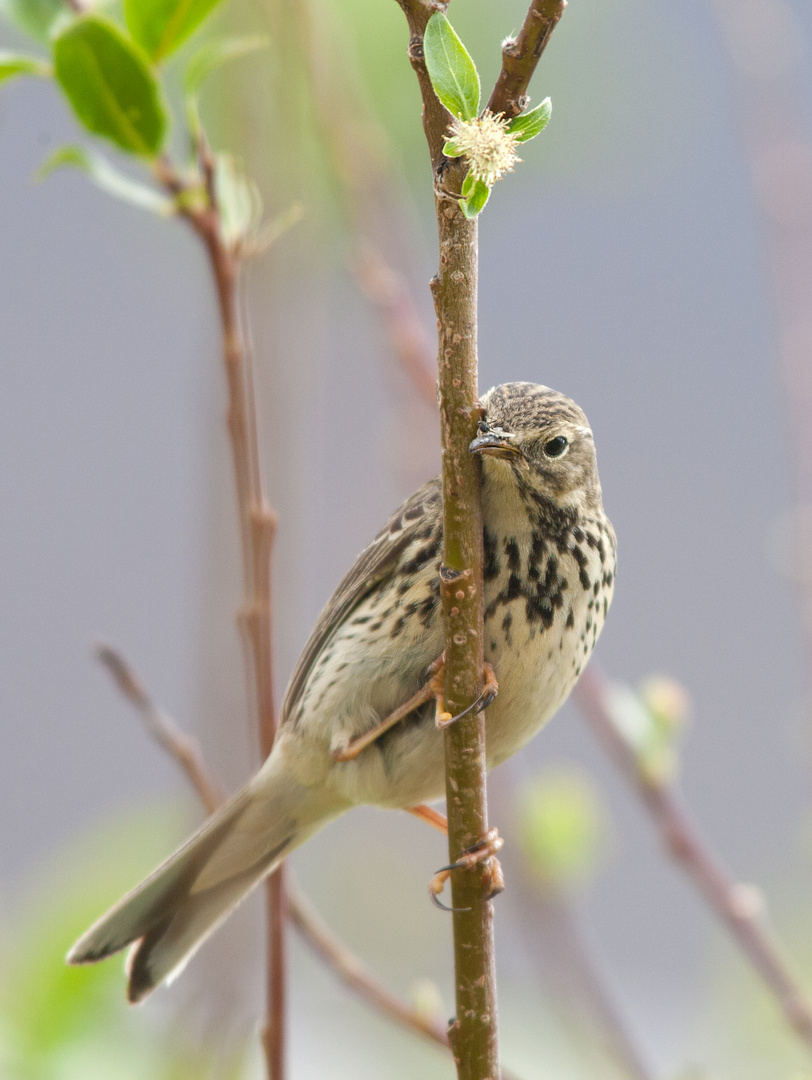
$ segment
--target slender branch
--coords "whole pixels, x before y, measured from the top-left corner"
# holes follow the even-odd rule
[[[239,620],[249,655],[261,751],[264,759],[272,750],[276,727],[273,685],[270,560],[277,519],[265,495],[261,471],[257,414],[250,358],[239,317],[238,289],[242,255],[240,244],[230,244],[223,239],[214,175],[215,161],[201,131],[197,147],[200,176],[194,183],[182,178],[167,159],[161,159],[156,166],[156,176],[176,199],[178,210],[202,240],[208,253],[220,311],[228,392],[227,424],[231,442],[243,556],[244,598]],[[266,1022],[261,1035],[270,1080],[285,1080],[285,963],[284,930],[285,919],[284,870],[282,865],[266,880],[267,944]]]
[[[377,307],[394,348],[395,353],[417,393],[434,411],[437,406],[437,385],[433,362],[429,365],[427,358],[431,356],[428,336],[404,277],[390,267],[373,245],[365,244],[360,247],[353,264],[356,278],[365,294]]]
[[[403,10],[407,20],[410,36],[408,51],[409,59],[417,77],[423,105],[423,125],[431,160],[432,168],[435,172],[445,159],[442,151],[449,122],[450,115],[434,94],[425,61],[423,47],[423,38],[427,22],[435,10],[441,10],[449,5],[429,0],[396,0]]]
[[[792,453],[795,511],[787,530],[796,558],[809,547],[808,515],[812,500],[812,278],[812,141],[804,82],[806,74],[796,13],[786,0],[765,0],[753,9],[731,0],[711,0],[709,5],[718,20],[732,70],[731,103],[751,177],[754,200],[760,212],[760,228],[772,290],[775,321],[773,337]],[[807,695],[812,677],[812,577],[788,565],[784,568],[799,593]]]
[[[289,873],[287,885],[291,921],[306,942],[328,967],[334,970],[344,984],[376,1010],[386,1015],[400,1026],[412,1031],[447,1049],[449,1044],[444,1024],[424,1016],[404,1003],[377,982],[365,964],[332,933]]]
[[[776,998],[786,1020],[812,1052],[812,1004],[782,956],[778,943],[764,922],[763,903],[754,889],[734,881],[696,828],[672,783],[650,777],[639,768],[635,753],[617,726],[608,707],[606,680],[591,663],[577,685],[575,693],[580,706],[594,730],[637,791],[660,833],[667,850],[682,867],[720,919],[726,924],[737,943]]]
[[[502,47],[502,67],[487,107],[494,114],[502,113],[511,118],[521,113],[528,104],[527,88],[540,58],[551,36],[567,5],[566,0],[532,0],[521,30],[515,38],[507,38]]]
[[[308,84],[321,137],[331,162],[341,208],[355,250],[350,254],[350,267],[363,293],[378,309],[396,355],[420,397],[437,410],[436,361],[434,346],[403,274],[410,261],[410,223],[405,208],[410,201],[389,149],[389,135],[371,111],[366,88],[359,84],[350,41],[335,42],[341,31],[322,4],[314,11],[314,0],[298,0],[290,5],[290,24],[308,68]]]
[[[453,193],[461,183],[460,169],[452,167],[444,178],[444,192],[434,183],[439,245],[439,271],[431,284],[438,324],[438,377],[441,430],[444,537],[441,594],[443,610],[446,708],[458,714],[474,703],[482,688],[484,663],[483,602],[483,540],[479,467],[468,451],[477,423],[477,312],[478,224],[465,218]],[[452,873],[452,889],[456,998],[456,1015],[448,1031],[460,1080],[499,1077],[493,912],[479,867]],[[484,714],[472,714],[445,729],[445,746],[449,855],[451,861],[488,832]],[[430,9],[400,0],[408,19],[411,36],[409,53],[423,96],[423,122],[435,175],[442,159],[442,138],[449,119],[431,87],[423,55],[422,36]]]
[[[197,743],[180,729],[170,716],[158,708],[147,693],[132,668],[122,656],[108,644],[102,643],[95,649],[97,658],[109,671],[122,694],[133,704],[140,714],[147,732],[178,765],[187,777],[207,812],[212,814],[224,800],[225,794],[217,782],[208,771]]]
[[[579,1030],[583,1028],[582,1020],[591,1021],[607,1051],[632,1080],[653,1080],[655,1073],[647,1061],[609,987],[582,929],[571,898],[564,889],[549,881],[543,882],[540,898],[538,882],[531,884],[527,875],[521,875],[520,884],[528,893],[527,919],[530,941],[541,941],[546,979],[553,990],[554,997],[565,1005],[580,1006],[578,1021]]]
[[[474,703],[482,687],[484,660],[483,586],[483,540],[479,467],[468,451],[478,420],[477,381],[477,309],[478,223],[465,218],[458,202],[464,174],[461,160],[449,161],[442,153],[450,116],[433,92],[425,61],[422,37],[431,14],[442,5],[415,0],[399,0],[410,30],[409,57],[418,79],[423,105],[423,123],[433,171],[439,246],[439,270],[431,285],[438,325],[438,379],[443,465],[442,474],[444,533],[441,593],[443,612],[446,708],[457,714]],[[460,1080],[499,1077],[499,1066],[492,906],[485,893],[482,874],[475,869],[452,873],[452,889],[457,1015],[448,1029]],[[446,729],[445,744],[449,853],[452,863],[463,850],[488,833],[484,715],[473,714]],[[563,7],[538,39],[531,12],[523,29],[522,48],[538,54],[532,59],[509,60],[508,85],[525,86]]]

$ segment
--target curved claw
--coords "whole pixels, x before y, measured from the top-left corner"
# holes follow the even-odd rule
[[[455,908],[445,905],[439,898],[449,877],[454,870],[471,868],[480,863],[484,864],[485,873],[490,882],[490,891],[485,899],[490,900],[504,890],[505,886],[503,874],[496,853],[503,847],[503,841],[496,828],[491,828],[481,839],[461,852],[459,857],[455,862],[443,867],[436,872],[429,885],[429,892],[433,903],[440,909],[451,912],[472,910],[468,908]]]
[[[471,911],[471,908],[458,908],[444,904],[440,899],[438,894],[430,886],[429,890],[429,894],[433,904],[441,910],[451,913],[459,913]]]
[[[472,713],[477,713],[487,708],[496,698],[499,688],[493,667],[486,661],[485,666],[485,683],[482,691],[476,700],[467,708],[455,716],[451,716],[447,713],[438,714],[435,722],[438,729],[442,729]]]

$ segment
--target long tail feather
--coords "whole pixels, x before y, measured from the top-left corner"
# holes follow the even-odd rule
[[[136,942],[127,963],[129,978],[128,997],[136,1002],[181,968],[199,946],[244,897],[286,855],[342,809],[319,794],[296,783],[272,757],[256,777],[221,808],[173,855],[98,921],[74,944],[67,957],[69,964],[96,962]]]

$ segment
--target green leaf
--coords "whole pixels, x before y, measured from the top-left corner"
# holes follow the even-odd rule
[[[549,96],[535,108],[512,119],[507,126],[507,131],[515,136],[517,142],[525,142],[537,136],[547,125],[551,117],[551,101]]]
[[[0,0],[0,11],[7,19],[36,40],[44,44],[48,43],[54,22],[67,11],[63,0]]]
[[[104,157],[77,146],[66,146],[58,149],[46,160],[37,172],[37,180],[43,180],[60,167],[75,167],[85,172],[97,187],[116,198],[144,210],[163,216],[170,216],[176,210],[172,199],[150,187],[123,174]]]
[[[90,131],[108,139],[124,151],[146,157],[155,157],[163,144],[168,124],[168,113],[159,84],[146,58],[115,24],[101,17],[92,15],[78,18],[56,38],[54,46],[55,74],[81,123]]]
[[[226,244],[235,244],[246,239],[258,226],[262,212],[262,203],[258,188],[241,170],[232,156],[227,154],[218,154],[216,158],[215,171],[215,190],[220,211],[221,227],[221,236]]]
[[[221,0],[125,0],[125,16],[128,27],[133,37],[154,61],[158,62],[175,50],[190,36]]]
[[[458,139],[454,138],[449,138],[444,142],[443,153],[446,157],[453,158],[461,156],[464,152],[463,148],[461,147]]]
[[[594,867],[600,844],[601,826],[599,807],[592,787],[586,778],[575,772],[562,772],[536,782],[524,789],[520,797],[520,840],[531,867],[542,883],[569,886],[587,877]]]
[[[203,83],[212,72],[224,64],[257,50],[267,48],[269,44],[268,38],[261,36],[245,36],[247,37],[209,41],[198,50],[189,62],[184,73],[184,90],[187,95],[195,95],[199,92]]]
[[[52,74],[49,65],[35,57],[11,53],[0,49],[0,84],[18,75],[26,74],[44,77],[48,77]]]
[[[463,197],[460,201],[460,206],[466,218],[473,219],[483,210],[490,196],[490,189],[484,180],[478,179],[469,181],[470,172],[463,183]]]
[[[423,42],[426,65],[433,88],[440,102],[454,115],[467,120],[473,119],[478,114],[480,95],[480,80],[473,61],[446,17],[437,11],[428,21]]]

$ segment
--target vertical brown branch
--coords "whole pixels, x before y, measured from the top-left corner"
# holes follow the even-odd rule
[[[427,5],[400,0],[410,27],[409,57],[419,81],[423,102],[423,121],[435,178],[435,197],[439,244],[439,270],[432,283],[438,330],[438,372],[443,470],[444,543],[441,588],[444,627],[446,708],[458,714],[474,702],[481,691],[484,662],[483,623],[483,542],[479,468],[467,449],[477,430],[477,306],[478,224],[465,218],[456,197],[463,174],[454,167],[443,179],[443,189],[437,182],[437,171],[443,161],[442,144],[449,117],[433,92],[423,56],[423,35],[431,10]],[[452,876],[456,1014],[448,1032],[460,1080],[481,1080],[499,1077],[492,905],[487,897],[480,869],[456,870]],[[449,852],[451,861],[488,832],[484,715],[468,716],[446,729],[445,744]]]
[[[466,220],[456,201],[437,194],[437,210],[441,265],[432,286],[437,315],[439,340],[438,365],[443,471],[444,540],[441,586],[444,621],[446,707],[454,714],[462,711],[475,701],[481,689],[484,663],[483,633],[482,528],[478,464],[467,450],[476,433],[477,409],[477,222]],[[456,986],[456,1016],[449,1033],[460,1080],[499,1076],[492,905],[486,895],[480,870],[473,869],[452,875],[453,924]],[[445,735],[446,789],[450,859],[488,833],[484,714],[466,717],[448,728]]]
[[[155,172],[168,191],[177,196],[179,213],[187,220],[206,246],[216,290],[221,322],[228,395],[227,426],[231,442],[242,550],[244,597],[239,620],[249,655],[261,751],[264,759],[272,749],[276,728],[273,686],[270,559],[277,519],[265,495],[260,464],[258,425],[251,364],[239,316],[238,290],[242,253],[239,243],[229,243],[223,238],[214,178],[214,160],[202,136],[198,146],[198,161],[206,203],[200,206],[199,192],[182,179],[167,160],[159,161]],[[266,980],[267,1014],[262,1036],[269,1080],[285,1080],[285,903],[283,870],[282,866],[265,882],[267,915],[266,944],[267,949]]]
[[[410,33],[409,57],[419,83],[423,105],[423,122],[433,171],[439,244],[439,270],[432,283],[438,329],[438,377],[441,427],[444,540],[441,594],[443,600],[446,708],[456,714],[474,703],[481,689],[484,663],[483,618],[483,536],[478,465],[467,450],[477,430],[477,223],[466,219],[458,204],[463,175],[460,161],[450,162],[442,155],[450,116],[433,92],[423,52],[423,38],[429,17],[444,5],[415,0],[398,0],[407,18]],[[492,906],[485,894],[481,872],[472,868],[452,874],[456,994],[456,1015],[449,1032],[460,1080],[499,1077]],[[451,860],[488,832],[484,717],[482,713],[464,718],[446,730],[445,744],[449,847]],[[503,70],[491,99],[518,114],[525,105],[525,88],[564,6],[561,0],[533,0],[521,32],[517,55],[503,57]],[[522,98],[509,105],[509,94]]]

